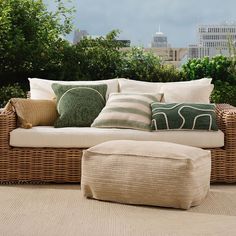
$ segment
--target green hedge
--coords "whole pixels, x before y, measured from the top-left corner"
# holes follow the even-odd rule
[[[235,79],[234,75],[232,75],[231,70],[232,63],[232,59],[221,55],[217,55],[219,56],[216,56],[211,59],[209,57],[205,57],[201,59],[194,59],[190,60],[185,64],[182,67],[182,69],[188,79],[191,80],[199,79],[205,77],[210,77],[213,79],[213,83],[217,82],[215,81],[233,82]]]
[[[219,56],[212,59],[207,58],[190,60],[181,70],[176,69],[172,66],[163,64],[160,59],[149,53],[147,53],[142,49],[135,48],[128,52],[115,51],[120,56],[114,56],[114,50],[118,50],[113,48],[106,50],[106,53],[99,55],[95,53],[93,58],[92,48],[83,50],[85,51],[89,50],[81,57],[82,51],[80,51],[80,57],[77,57],[77,60],[86,56],[85,54],[89,54],[90,60],[84,61],[82,66],[77,62],[72,70],[72,65],[68,65],[68,69],[63,71],[37,72],[34,74],[30,74],[29,77],[36,77],[57,80],[93,80],[108,79],[118,77],[123,77],[143,81],[150,81],[169,82],[195,79],[199,79],[205,77],[211,77],[215,86],[214,91],[211,97],[212,102],[219,103],[228,103],[236,106],[236,94],[235,71],[232,59],[226,58]],[[27,74],[21,74],[19,77],[17,73],[9,73],[4,75],[11,79],[13,83],[17,82],[13,78],[19,78],[25,82],[2,87],[1,89],[0,102],[1,106],[5,104],[8,99],[13,96],[24,96],[24,91],[29,90],[27,76]],[[217,60],[221,60],[221,67],[219,66],[215,68]],[[200,65],[204,62],[204,66]],[[111,53],[113,56],[109,57]]]
[[[122,62],[117,69],[117,77],[122,77],[136,80],[156,82],[161,82],[180,81],[185,79],[181,71],[177,70],[174,66],[164,64],[159,57],[156,57],[153,53],[149,52],[145,52],[143,48],[133,48],[129,51],[125,52],[121,52],[122,56]]]
[[[230,104],[234,106],[236,106],[236,85],[231,85],[227,83],[225,83],[221,82],[223,83],[218,83],[216,84],[213,92],[211,96],[211,98],[212,102],[217,103],[226,103]]]
[[[191,80],[198,79],[205,77],[212,78],[215,86],[214,91],[212,95],[212,102],[219,103],[228,103],[236,106],[236,68],[235,57],[227,57],[220,55],[211,58],[207,57],[200,59],[194,59],[190,60],[182,67],[182,71],[185,75],[187,79]]]
[[[12,98],[26,98],[26,93],[19,84],[16,83],[12,85],[2,86],[0,89],[0,108],[4,107],[11,97]]]
[[[67,34],[72,30],[71,17],[72,9],[64,8],[63,1],[55,0],[59,6],[55,12],[49,12],[42,0],[5,0],[0,2],[0,84],[1,88],[0,101],[2,107],[11,96],[25,96],[25,91],[29,89],[27,77],[35,77],[54,80],[101,80],[122,77],[143,81],[151,81],[168,82],[199,79],[205,77],[211,77],[215,86],[214,92],[212,95],[212,102],[225,102],[236,106],[236,71],[235,67],[236,63],[236,57],[229,58],[222,56],[217,56],[211,59],[207,58],[189,60],[181,69],[177,69],[172,66],[164,64],[161,59],[148,52],[146,52],[141,48],[134,48],[129,51],[124,52],[120,50],[122,45],[116,39],[119,33],[117,30],[111,32],[105,37],[100,37],[95,39],[87,38],[83,39],[79,44],[73,45],[64,40],[62,36]]]

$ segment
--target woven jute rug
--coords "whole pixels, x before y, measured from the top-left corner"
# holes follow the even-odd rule
[[[236,236],[236,185],[213,185],[209,194],[205,201],[198,207],[192,208],[188,211],[155,207],[135,206],[86,199],[82,195],[79,185],[19,185],[17,186],[0,186],[0,235],[18,236],[30,236],[34,235],[51,236],[70,236],[74,235],[97,236],[111,236],[115,235],[122,236],[176,235],[178,236],[205,235]]]

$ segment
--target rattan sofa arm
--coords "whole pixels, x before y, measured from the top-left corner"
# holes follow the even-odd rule
[[[10,148],[9,144],[10,138],[10,132],[16,128],[16,113],[13,111],[8,111],[3,109],[3,110],[0,111],[0,150],[3,149],[8,149]]]
[[[216,108],[217,120],[219,128],[224,132],[225,136],[225,144],[224,148],[228,150],[229,151],[234,151],[236,154],[236,107],[226,104],[217,104]]]

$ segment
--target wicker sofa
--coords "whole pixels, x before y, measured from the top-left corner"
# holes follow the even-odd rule
[[[19,147],[10,145],[10,133],[16,130],[17,126],[17,117],[14,111],[1,110],[0,115],[0,183],[22,183],[35,182],[33,183],[46,182],[68,183],[72,182],[79,183],[81,174],[81,159],[83,150],[89,147],[84,146],[82,147],[43,147]],[[216,106],[217,122],[223,136],[221,147],[210,148],[212,155],[212,163],[211,182],[221,182],[232,183],[236,182],[236,108],[226,104],[219,104]],[[51,87],[47,80],[40,81],[40,86],[34,88],[39,95],[44,97],[47,95],[50,96],[44,99],[49,99],[51,95]],[[127,81],[123,81],[125,86],[130,89],[140,90],[141,93],[146,85],[150,91],[157,84],[134,84]],[[117,90],[117,81],[110,81],[111,87]],[[40,97],[32,97],[35,99],[40,99]],[[35,80],[34,83],[38,84],[38,80]],[[24,139],[24,135],[21,136],[20,139]]]

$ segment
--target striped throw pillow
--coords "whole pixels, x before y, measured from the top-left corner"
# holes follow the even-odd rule
[[[101,112],[97,118],[96,118],[91,126],[101,128],[122,128],[142,130],[147,131],[151,131],[151,109],[150,104],[153,102],[157,102],[161,100],[163,94],[148,94],[118,93],[114,93],[110,95],[106,105]]]

